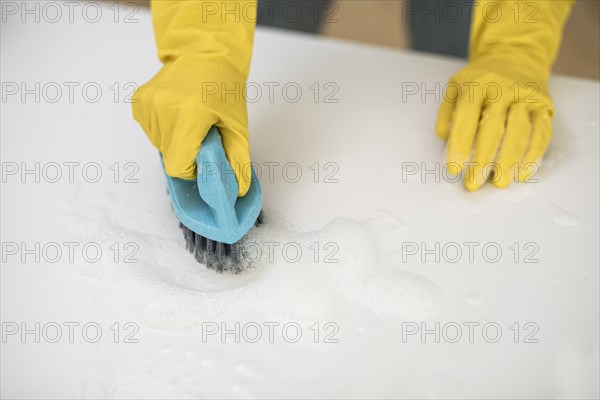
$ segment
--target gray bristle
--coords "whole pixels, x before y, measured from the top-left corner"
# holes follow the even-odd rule
[[[205,239],[202,235],[195,234],[195,238],[194,255],[197,261],[201,263],[204,262],[204,247]]]
[[[206,242],[206,246],[205,250],[206,260],[207,267],[211,269],[215,269],[214,254],[214,247],[215,243],[212,239],[207,239]]]
[[[186,248],[188,251],[192,251],[194,244],[194,237],[193,239],[194,234],[189,228],[185,227],[183,227],[184,239],[185,237],[186,244]]]
[[[221,242],[216,242],[216,247],[215,251],[216,255],[218,261],[222,261],[224,259],[225,253],[225,244]]]
[[[239,243],[235,243],[230,245],[230,256],[232,260],[236,263],[240,261],[241,261],[240,252],[239,247],[240,249],[240,247]]]

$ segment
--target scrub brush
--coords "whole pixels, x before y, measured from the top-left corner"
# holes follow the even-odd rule
[[[242,269],[243,249],[240,241],[251,228],[262,223],[262,191],[254,169],[252,167],[251,184],[246,196],[238,197],[238,184],[233,171],[225,155],[218,129],[213,125],[207,135],[196,158],[197,172],[196,182],[167,176],[167,184],[174,212],[179,220],[186,243],[186,247],[195,257],[198,262],[205,263],[207,267],[221,272],[225,270],[238,272]]]

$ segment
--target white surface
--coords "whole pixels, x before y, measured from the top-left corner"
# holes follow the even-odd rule
[[[130,114],[130,104],[113,101],[112,83],[146,82],[158,69],[149,14],[139,11],[137,24],[114,23],[107,8],[100,22],[21,23],[20,18],[8,18],[1,28],[2,82],[42,82],[98,82],[104,94],[98,103],[87,103],[76,89],[74,102],[21,101],[16,95],[2,102],[1,151],[2,163],[100,163],[104,177],[94,185],[75,175],[75,182],[41,183],[10,177],[2,184],[1,229],[3,243],[96,242],[107,254],[97,264],[63,258],[57,264],[9,256],[1,269],[1,321],[32,324],[98,322],[105,334],[98,344],[86,343],[78,334],[72,344],[64,337],[56,344],[11,336],[1,345],[2,397],[425,397],[598,397],[598,295],[599,83],[555,76],[550,83],[556,107],[555,136],[537,184],[514,185],[503,191],[487,188],[470,195],[458,184],[411,179],[402,184],[402,162],[443,162],[443,144],[432,134],[437,106],[434,99],[401,101],[402,82],[443,83],[462,63],[456,60],[373,48],[266,29],[258,29],[250,80],[266,88],[264,82],[298,83],[305,93],[298,103],[285,102],[278,90],[272,103],[265,97],[250,106],[253,160],[263,166],[268,162],[299,163],[304,177],[294,184],[275,174],[274,181],[262,180],[268,224],[257,233],[257,241],[299,242],[306,250],[314,241],[337,243],[339,264],[313,263],[308,253],[298,264],[287,263],[279,257],[239,276],[212,274],[186,254],[175,217],[171,213],[158,158]],[[298,322],[304,333],[299,343],[291,344],[277,336],[274,343],[202,341],[202,322]],[[485,262],[478,252],[474,263],[422,262],[415,256],[402,263],[402,243],[497,242],[505,254],[498,263]],[[497,322],[504,331],[499,343],[486,343],[479,333],[472,344],[464,338],[457,343],[412,340],[402,341],[402,326],[424,320],[430,328],[436,323]],[[110,244],[138,243],[139,264],[111,263]],[[111,343],[110,324],[139,323],[138,344]],[[329,322],[339,325],[338,343],[312,343],[310,324]],[[513,263],[509,245],[537,242],[539,264]],[[309,88],[314,82],[338,84],[337,104],[314,102]],[[113,183],[110,164],[138,163],[137,184]],[[312,163],[336,162],[338,183],[313,183]],[[521,343],[526,321],[539,325],[538,343]],[[520,343],[514,343],[510,325],[521,323]]]

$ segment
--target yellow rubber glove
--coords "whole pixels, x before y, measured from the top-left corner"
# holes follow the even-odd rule
[[[560,44],[562,29],[571,9],[572,1],[568,0],[515,1],[477,0],[474,7],[471,32],[469,64],[451,78],[438,114],[436,135],[447,142],[447,163],[449,171],[463,172],[465,186],[470,192],[479,189],[488,179],[498,188],[506,187],[512,181],[524,181],[537,171],[539,161],[547,149],[552,133],[551,119],[554,112],[547,85],[548,78]]]
[[[196,175],[195,159],[202,143],[211,126],[215,125],[219,128],[227,158],[236,175],[239,188],[238,195],[243,197],[249,189],[251,177],[248,167],[250,163],[248,121],[244,92],[249,70],[256,16],[256,0],[223,2],[182,0],[154,0],[150,3],[159,57],[164,64],[163,68],[134,94],[132,107],[135,120],[139,122],[154,146],[160,150],[167,175],[184,179],[194,179]]]

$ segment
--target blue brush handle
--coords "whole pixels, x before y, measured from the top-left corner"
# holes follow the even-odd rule
[[[231,244],[240,240],[254,225],[262,208],[262,190],[254,168],[248,168],[242,165],[242,180],[244,173],[251,171],[250,186],[247,194],[243,197],[237,197],[238,189],[238,184],[232,168],[226,157],[217,127],[212,127],[203,142],[196,159],[197,167],[197,181],[192,181],[171,177],[165,174],[173,208],[179,220],[188,228],[198,234],[215,241]]]
[[[214,217],[218,225],[225,229],[232,227],[237,226],[238,222],[235,206],[238,193],[238,184],[233,170],[226,157],[219,132],[217,128],[212,126],[202,144],[201,148],[196,158],[197,170],[197,185],[200,196],[211,209]]]

